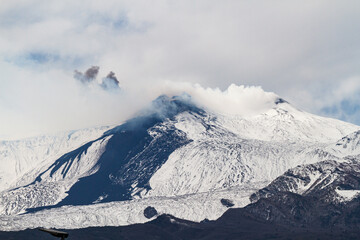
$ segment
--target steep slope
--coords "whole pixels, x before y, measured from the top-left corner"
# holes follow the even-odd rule
[[[105,146],[110,137],[107,137],[85,145],[88,147],[86,152],[74,158],[71,164],[72,165],[64,166],[53,174],[49,171],[46,171],[39,176],[34,180],[34,175],[28,174],[22,177],[32,179],[33,183],[32,183],[6,191],[0,192],[0,208],[2,212],[8,215],[16,213],[22,213],[26,209],[56,204],[66,196],[65,192],[80,178],[84,176],[87,176],[97,171],[96,161],[102,154],[105,150]],[[52,164],[50,168],[54,168],[54,164]],[[39,170],[34,171],[37,175]]]
[[[89,141],[100,137],[103,133],[109,129],[109,127],[99,127],[97,128],[92,128],[75,131],[66,132],[55,135],[42,136],[38,137],[21,140],[11,141],[0,141],[0,163],[2,167],[0,170],[0,191],[13,187],[21,186],[30,182],[33,181],[33,176],[37,174],[31,171],[41,166],[51,163],[64,154],[79,147]],[[29,175],[29,179],[25,177],[19,182],[20,178],[25,176],[27,174]]]
[[[76,149],[64,155],[44,169],[43,167],[33,172],[37,173],[32,183],[1,193],[0,201],[3,205],[4,213],[9,214],[20,212],[29,207],[38,207],[57,204],[57,206],[68,204],[72,205],[91,204],[95,202],[99,202],[130,199],[140,191],[148,189],[148,181],[153,174],[167,159],[169,154],[175,149],[189,142],[185,135],[171,125],[159,124],[182,111],[196,111],[201,115],[201,110],[192,105],[188,105],[185,101],[180,101],[175,98],[171,100],[167,97],[162,96],[152,103],[153,110],[145,112],[142,116],[134,118],[123,124],[106,132],[98,139],[91,141]]]

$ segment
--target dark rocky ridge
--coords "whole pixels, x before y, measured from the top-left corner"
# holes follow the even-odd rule
[[[245,211],[240,209],[231,209],[224,214],[219,220],[202,223],[196,223],[175,218],[169,215],[161,215],[156,219],[147,223],[120,227],[97,227],[80,229],[64,230],[69,233],[69,240],[74,239],[99,239],[104,240],[139,239],[176,240],[182,240],[201,239],[205,240],[234,239],[246,239],[250,240],[271,239],[291,239],[298,240],[302,239],[317,240],[325,240],[332,239],[337,240],[360,239],[360,231],[355,229],[346,230],[332,229],[324,229],[297,227],[289,227],[266,222],[258,220],[251,216]],[[30,239],[49,240],[54,238],[47,234],[34,229],[30,230],[16,232],[0,232],[0,239]]]
[[[326,229],[331,228],[360,231],[360,196],[358,195],[351,199],[343,199],[337,192],[338,190],[355,191],[360,190],[360,164],[358,159],[354,158],[348,158],[346,162],[326,161],[298,167],[289,170],[266,187],[253,194],[251,197],[253,204],[248,205],[244,209],[258,219],[260,219],[278,224],[292,226],[299,226],[309,228],[322,228]],[[300,187],[305,186],[305,190]]]

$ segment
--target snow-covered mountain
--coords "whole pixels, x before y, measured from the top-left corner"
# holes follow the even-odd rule
[[[1,143],[0,164],[10,166],[1,176],[0,210],[2,214],[0,228],[5,229],[32,227],[39,225],[55,226],[64,228],[109,225],[121,225],[147,221],[142,211],[149,206],[153,206],[160,213],[170,213],[178,217],[199,221],[205,218],[217,219],[228,208],[219,200],[226,199],[234,203],[234,207],[242,207],[250,203],[249,196],[258,189],[262,188],[289,169],[302,164],[311,164],[327,160],[343,161],[346,156],[358,154],[358,133],[360,127],[337,120],[321,117],[298,110],[277,96],[268,109],[256,115],[242,116],[234,114],[221,114],[202,107],[192,102],[188,95],[178,97],[161,96],[152,103],[151,107],[123,124],[112,129],[104,128],[80,131],[75,139],[65,134],[54,138],[39,138],[22,141]],[[63,225],[53,218],[62,214],[70,225]],[[19,224],[10,224],[11,218]],[[23,215],[15,215],[26,211],[30,212]],[[116,212],[122,212],[121,219]],[[100,213],[95,213],[97,209],[101,209]]]

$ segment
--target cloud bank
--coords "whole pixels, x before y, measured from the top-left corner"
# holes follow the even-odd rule
[[[360,16],[358,12],[360,2],[355,0],[343,1],[321,1],[298,2],[280,1],[272,2],[264,0],[256,1],[215,0],[183,1],[164,0],[158,1],[137,0],[133,1],[110,0],[106,1],[88,0],[79,2],[67,0],[60,1],[30,0],[5,1],[0,4],[0,138],[18,136],[24,136],[51,131],[115,123],[157,96],[165,82],[180,84],[187,82],[204,86],[203,91],[218,97],[217,92],[223,92],[231,85],[262,86],[265,91],[274,92],[298,107],[317,114],[335,117],[360,124],[358,104],[360,89],[357,83],[360,76]],[[79,70],[78,78],[86,76],[89,66],[101,66],[94,81],[85,89],[80,82],[74,82],[72,74],[75,68]],[[104,90],[116,85],[118,80],[123,94],[112,93]],[[228,94],[242,90],[229,88]],[[91,72],[82,80],[92,79]]]

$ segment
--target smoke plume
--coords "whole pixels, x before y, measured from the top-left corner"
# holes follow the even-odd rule
[[[113,89],[115,90],[120,88],[119,86],[119,82],[117,78],[116,77],[114,72],[110,71],[110,73],[102,80],[101,87],[105,90],[109,90]]]
[[[96,79],[98,75],[100,68],[99,66],[92,66],[83,73],[77,70],[74,71],[74,78],[79,81],[84,85],[87,86],[94,83],[99,86],[104,90],[109,91],[118,90],[120,89],[119,84],[119,82],[113,71],[110,71],[107,76],[102,79],[102,82],[96,82]]]
[[[82,83],[84,84],[88,84],[94,81],[96,78],[98,74],[100,68],[97,66],[92,66],[83,73],[77,70],[74,71],[74,78],[78,80]]]

